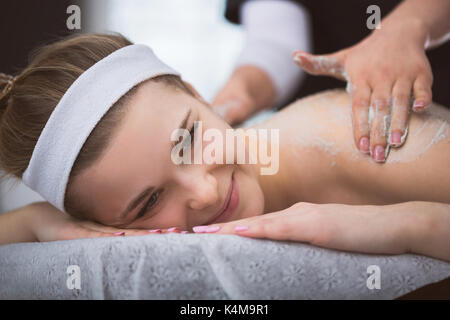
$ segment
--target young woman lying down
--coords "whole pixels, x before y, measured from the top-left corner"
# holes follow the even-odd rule
[[[91,71],[99,61],[132,44],[120,35],[89,34],[74,37],[46,46],[37,54],[26,69],[15,78],[3,76],[4,88],[1,102],[0,153],[1,167],[6,174],[27,180],[38,192],[46,188],[36,183],[46,179],[59,186],[59,174],[52,180],[61,163],[54,159],[71,159],[60,150],[76,150],[67,183],[61,191],[63,196],[60,208],[52,193],[44,193],[45,202],[36,202],[0,216],[0,244],[28,241],[41,241],[122,235],[138,235],[174,231],[236,234],[248,237],[297,241],[334,249],[381,254],[415,253],[450,261],[450,110],[434,104],[424,113],[410,115],[407,141],[399,148],[391,148],[386,163],[377,163],[358,150],[352,140],[352,124],[349,95],[343,91],[328,91],[299,100],[264,122],[250,128],[258,137],[257,149],[250,147],[250,134],[245,139],[245,156],[258,160],[256,164],[238,160],[237,146],[212,145],[218,141],[205,137],[208,131],[225,138],[231,127],[216,114],[188,83],[182,81],[177,74],[157,73],[129,89],[111,104],[80,146],[74,143],[89,125],[85,117],[76,122],[73,118],[45,125],[54,110],[76,106],[82,110],[86,105],[83,100],[104,103],[122,82],[134,76],[133,69],[127,70],[127,64],[137,64],[136,59]],[[35,146],[43,140],[43,126],[56,148],[44,152]],[[84,91],[82,95],[66,94],[69,88],[75,86],[75,79]],[[177,163],[177,159],[194,159],[200,150],[200,161]],[[122,77],[114,78],[115,68],[125,70]],[[208,150],[210,157],[225,160],[212,162],[204,160]],[[79,78],[83,73],[90,74],[91,78]]]

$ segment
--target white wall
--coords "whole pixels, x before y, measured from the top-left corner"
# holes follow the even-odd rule
[[[194,85],[199,92],[206,100],[210,101],[232,72],[234,62],[244,42],[244,34],[240,26],[233,25],[227,22],[223,15],[225,0],[134,0],[130,1],[110,0],[107,4],[107,15],[105,23],[107,30],[119,31],[135,43],[143,43],[152,47],[159,58],[180,72],[185,80]]]

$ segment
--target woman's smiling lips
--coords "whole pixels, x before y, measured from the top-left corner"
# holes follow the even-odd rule
[[[234,178],[234,174],[233,172],[230,186],[226,197],[224,203],[222,207],[216,215],[208,222],[205,224],[219,223],[227,221],[231,216],[231,215],[237,207],[239,203],[239,196],[238,187],[236,182]]]

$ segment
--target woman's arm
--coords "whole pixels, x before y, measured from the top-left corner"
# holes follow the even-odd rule
[[[412,209],[416,211],[416,215],[420,218],[415,219],[418,225],[413,228],[417,231],[409,233],[410,238],[408,242],[410,243],[409,252],[430,256],[447,261],[450,261],[450,204],[427,202],[413,202],[414,205]],[[410,210],[409,206],[405,205],[404,211]]]
[[[0,245],[5,244],[21,242],[32,242],[37,240],[30,227],[29,222],[29,217],[34,208],[30,205],[28,205],[6,213],[0,215]]]
[[[211,225],[209,229],[195,229],[200,232],[232,233],[250,237],[304,242],[323,247],[349,251],[378,254],[395,254],[412,253],[424,255],[450,262],[450,204],[414,201],[396,204],[380,206],[368,205],[362,206],[354,205],[298,203],[284,210],[268,214],[221,224]]]
[[[67,214],[62,212],[47,202],[35,202],[21,208],[0,215],[0,245],[13,243],[24,242],[67,240],[82,238],[92,238],[131,235],[144,235],[148,234],[148,230],[128,229],[120,229],[99,224],[94,222],[76,219]]]

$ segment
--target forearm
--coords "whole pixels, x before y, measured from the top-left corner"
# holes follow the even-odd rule
[[[259,67],[250,65],[244,65],[237,68],[233,73],[229,81],[241,82],[246,89],[252,100],[255,107],[254,113],[255,112],[271,107],[270,106],[274,106],[276,95],[275,87],[271,79],[267,73]]]
[[[409,33],[419,36],[427,48],[441,44],[450,38],[450,1],[446,0],[433,0],[429,1],[417,0],[405,0],[383,20],[381,24],[382,28],[378,31],[385,29],[390,31],[396,29],[401,25],[410,27]]]
[[[30,227],[29,218],[30,214],[32,214],[33,209],[33,205],[28,205],[17,209],[0,215],[0,245],[22,242],[32,242],[37,241],[36,237],[32,232]]]
[[[269,106],[281,106],[293,95],[303,75],[303,71],[296,67],[291,58],[292,51],[300,49],[309,51],[309,38],[310,34],[307,12],[299,5],[289,1],[265,1],[248,1],[241,8],[241,18],[246,37],[245,45],[237,60],[236,67],[253,66],[263,71],[268,77],[275,95],[273,101],[264,101],[263,105],[257,106],[259,110],[264,109],[264,105]]]
[[[413,219],[409,219],[409,226],[407,231],[408,247],[408,251],[412,253],[424,255],[443,260],[450,261],[450,204],[430,202],[421,202],[410,202],[398,205],[408,214],[412,214]]]

